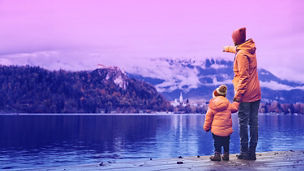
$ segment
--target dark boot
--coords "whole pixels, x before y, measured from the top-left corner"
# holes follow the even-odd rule
[[[241,154],[235,156],[239,159],[246,160],[250,159],[248,157],[248,153],[239,153]]]
[[[256,160],[256,157],[255,148],[250,148],[248,155],[248,160]]]
[[[244,160],[248,160],[248,143],[241,143],[241,147],[240,154],[235,156],[238,157],[236,158]]]
[[[211,156],[210,159],[212,161],[221,161],[221,156],[219,152],[215,152],[214,156]]]
[[[255,154],[250,153],[248,157],[248,160],[256,160],[256,154],[254,153]]]
[[[222,157],[222,160],[227,161],[229,161],[229,152],[225,152]]]

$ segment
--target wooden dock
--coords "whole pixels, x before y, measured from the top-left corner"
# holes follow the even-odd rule
[[[226,161],[214,162],[209,160],[209,156],[201,156],[177,158],[163,159],[150,159],[138,161],[128,162],[114,162],[101,161],[100,163],[83,165],[73,166],[67,166],[52,168],[46,168],[41,170],[50,170],[48,171],[59,170],[63,171],[72,170],[80,170],[91,171],[95,170],[116,171],[200,171],[204,170],[209,171],[218,171],[245,170],[280,170],[284,171],[289,170],[295,171],[294,170],[304,171],[304,151],[291,151],[283,151],[271,152],[257,153],[257,160],[253,161],[241,160],[237,159],[235,154],[230,154],[230,161]]]

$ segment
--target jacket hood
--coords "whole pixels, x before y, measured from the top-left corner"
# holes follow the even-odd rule
[[[214,110],[218,111],[222,111],[227,109],[229,107],[229,103],[228,99],[222,96],[217,96],[213,98],[212,98],[209,103],[209,107]]]
[[[233,42],[236,44],[234,45],[238,45],[244,43],[246,39],[246,29],[244,26],[243,28],[239,28],[239,29],[233,31],[232,36]]]
[[[252,39],[248,39],[247,41],[237,46],[237,51],[241,51],[240,50],[247,52],[251,54],[255,54],[256,49],[254,41]]]

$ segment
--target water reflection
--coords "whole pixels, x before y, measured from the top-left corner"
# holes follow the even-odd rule
[[[0,168],[15,168],[34,167],[57,166],[64,164],[76,164],[96,162],[107,160],[112,161],[155,158],[168,158],[180,156],[208,155],[213,153],[213,143],[211,133],[205,133],[202,128],[203,127],[204,115],[136,115],[129,116],[125,115],[113,115],[93,116],[75,115],[67,116],[55,115],[57,116],[31,115],[26,116],[18,115],[0,115]],[[259,140],[257,151],[295,150],[304,148],[303,124],[304,116],[259,115]],[[231,153],[235,153],[239,152],[238,120],[235,113],[232,118],[234,132],[231,137],[230,149]]]

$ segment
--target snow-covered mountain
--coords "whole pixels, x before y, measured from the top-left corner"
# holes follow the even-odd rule
[[[225,83],[228,87],[228,97],[231,101],[233,97],[233,87],[232,83],[233,75],[233,61],[221,59],[203,59],[199,60],[187,59],[179,59],[160,58],[156,59],[152,59],[143,66],[138,66],[128,67],[126,70],[130,77],[140,79],[154,85],[158,91],[164,95],[169,101],[179,97],[181,91],[185,98],[194,99],[203,99],[207,100],[211,98],[212,91],[218,86]],[[261,68],[257,71],[259,72],[259,77],[262,89],[262,97],[264,102],[270,102],[275,100],[281,103],[291,103],[304,102],[304,83],[284,80],[277,77],[267,70]]]

